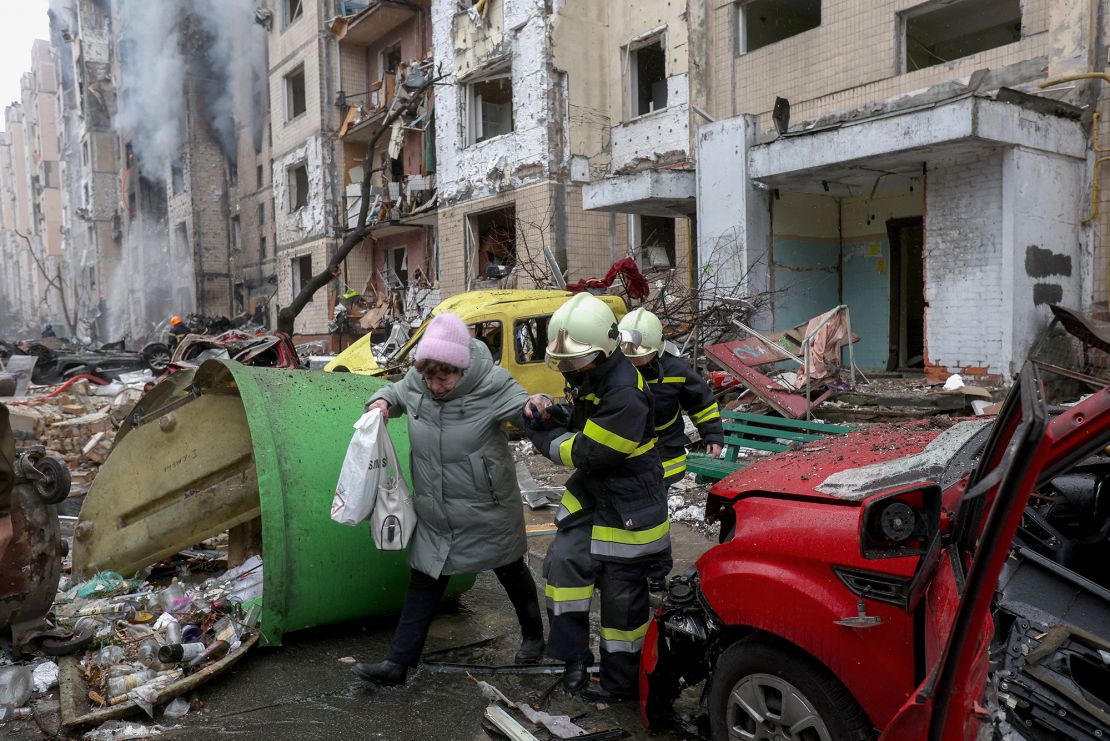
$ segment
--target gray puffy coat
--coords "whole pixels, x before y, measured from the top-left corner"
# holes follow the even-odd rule
[[[414,488],[414,502],[418,520],[409,554],[410,567],[434,577],[487,570],[510,563],[523,555],[527,546],[522,505],[513,458],[501,422],[519,423],[528,394],[507,371],[494,365],[487,346],[473,338],[470,343],[471,363],[453,390],[440,399],[434,398],[417,369],[411,367],[403,379],[377,392],[369,401],[386,400],[391,417],[407,412],[411,450],[410,459]]]

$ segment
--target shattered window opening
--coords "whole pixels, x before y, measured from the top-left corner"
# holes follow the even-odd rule
[[[471,83],[467,87],[470,116],[469,126],[471,143],[474,144],[498,136],[514,132],[513,107],[513,95],[511,75],[507,70],[504,74],[494,78]]]
[[[657,37],[651,41],[629,50],[630,116],[635,117],[666,108],[668,104],[667,99],[666,56],[662,37]]]
[[[261,235],[259,245],[259,259],[261,260],[266,258],[267,254],[267,238]]]
[[[514,340],[516,356],[518,364],[541,363],[545,361],[545,352],[548,341],[547,330],[550,316],[542,316],[517,321],[514,330]]]
[[[286,169],[286,174],[288,197],[288,212],[292,213],[307,206],[309,185],[306,164],[302,162]]]
[[[909,72],[945,63],[984,51],[1020,41],[1022,24],[1021,0],[956,0],[944,3],[936,2],[902,14],[899,26],[901,34],[901,72]]]
[[[230,239],[232,251],[239,251],[241,247],[241,217],[237,215],[232,217],[231,222]]]
[[[179,158],[171,163],[172,195],[180,195],[185,190],[184,179],[184,172],[183,163]]]
[[[259,228],[265,224],[265,203],[259,203],[257,210],[257,221]]]
[[[307,112],[304,64],[303,63],[285,77],[286,115],[286,122],[291,121]]]
[[[402,53],[400,41],[382,51],[381,56],[381,63],[382,77],[389,75],[394,74],[401,65],[402,61]]]
[[[471,232],[476,240],[477,251],[476,276],[479,280],[500,278],[512,271],[517,262],[517,236],[515,204],[506,207],[492,210],[469,216]]]
[[[292,285],[295,290],[295,295],[301,293],[311,280],[312,276],[312,258],[311,254],[306,254],[292,259],[291,264],[291,269]]]
[[[179,256],[184,256],[189,255],[188,234],[187,227],[185,222],[178,222],[175,227],[174,252]]]
[[[259,189],[263,188],[264,184],[264,169],[262,165],[258,165],[256,168],[256,187]]]
[[[821,26],[821,0],[751,0],[736,4],[734,16],[736,35],[736,55],[743,55]]]
[[[676,264],[676,241],[675,234],[676,220],[672,218],[644,215],[633,216],[633,250],[638,256],[641,267],[645,269],[658,268],[673,268]]]
[[[408,285],[407,248],[401,248],[393,249],[390,254],[391,260],[391,266],[393,271],[404,285]]]
[[[303,0],[283,0],[283,29],[291,24],[303,16]]]

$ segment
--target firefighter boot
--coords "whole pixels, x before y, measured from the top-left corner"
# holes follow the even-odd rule
[[[388,686],[401,685],[406,681],[408,668],[402,664],[387,659],[374,663],[359,662],[352,667],[352,671],[363,680],[376,684]]]

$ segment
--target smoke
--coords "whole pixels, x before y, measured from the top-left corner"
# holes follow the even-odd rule
[[[236,157],[236,129],[240,126],[249,128],[256,150],[261,148],[268,80],[268,65],[266,51],[267,35],[265,29],[256,22],[255,0],[192,0],[192,8],[208,38],[204,56],[208,74],[204,75],[204,102],[208,121],[221,148],[234,164]]]

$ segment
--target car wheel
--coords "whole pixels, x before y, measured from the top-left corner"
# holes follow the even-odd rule
[[[53,457],[45,456],[34,462],[34,467],[42,474],[42,478],[34,480],[34,489],[41,499],[47,504],[56,504],[66,499],[70,493],[71,483],[71,476],[68,468],[64,463]]]
[[[848,691],[825,667],[791,647],[765,640],[755,639],[736,643],[721,655],[713,672],[709,704],[710,726],[714,741],[758,741],[774,739],[790,739],[794,741],[864,741],[872,737],[872,727],[862,710]]]
[[[168,346],[162,343],[150,343],[143,348],[142,355],[150,370],[156,374],[160,373],[166,369],[171,360],[171,352]]]

